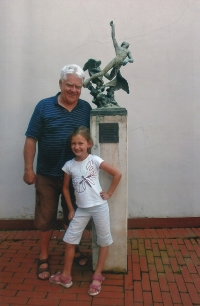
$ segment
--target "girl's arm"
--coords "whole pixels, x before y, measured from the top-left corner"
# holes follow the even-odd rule
[[[113,178],[110,186],[107,192],[101,191],[100,194],[102,198],[106,200],[110,198],[115,190],[121,178],[122,174],[115,168],[103,161],[100,165],[100,169],[101,169],[106,172],[113,176]]]
[[[64,173],[63,190],[63,194],[68,207],[69,212],[68,217],[69,220],[72,220],[74,216],[75,211],[74,210],[71,200],[69,189],[70,175],[69,175],[66,173]]]

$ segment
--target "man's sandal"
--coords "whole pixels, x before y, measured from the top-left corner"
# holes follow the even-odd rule
[[[87,256],[80,252],[79,248],[77,247],[76,247],[75,251],[75,255],[77,253],[81,254],[78,256],[74,256],[74,262],[78,265],[83,267],[84,266],[87,264],[88,260]],[[84,262],[82,265],[81,261],[85,261]]]
[[[37,269],[36,273],[38,278],[38,279],[43,280],[48,280],[50,276],[49,264],[49,260],[48,258],[46,259],[38,260]],[[44,278],[40,277],[39,275],[43,273],[46,272],[48,273],[48,276]],[[42,266],[43,264],[47,264],[47,267],[43,268],[41,268],[41,264]]]
[[[95,296],[99,294],[101,290],[101,286],[102,282],[105,278],[101,276],[93,275],[92,280],[95,280],[99,282],[101,284],[97,285],[96,285],[92,283],[90,286],[88,293],[91,296]],[[94,289],[95,291],[94,293],[91,289]]]
[[[51,283],[60,285],[66,288],[70,288],[73,284],[72,282],[72,278],[71,276],[66,278],[65,279],[59,271],[57,274],[53,275],[49,278],[49,280]]]

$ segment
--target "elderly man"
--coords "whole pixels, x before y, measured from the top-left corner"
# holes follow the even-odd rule
[[[48,247],[54,225],[56,220],[59,198],[62,192],[63,173],[62,168],[66,161],[74,157],[68,143],[69,136],[74,129],[81,125],[89,127],[90,119],[90,113],[91,107],[89,103],[83,100],[79,99],[84,79],[84,72],[78,65],[66,65],[62,70],[59,82],[60,92],[55,96],[41,100],[37,105],[31,118],[26,134],[26,138],[24,148],[24,157],[25,163],[24,180],[28,185],[35,184],[36,190],[35,221],[36,228],[40,230],[40,254],[38,263],[37,274],[38,278],[42,280],[49,279],[50,275],[48,257]],[[80,265],[84,265],[87,259],[77,250],[75,257]],[[37,169],[35,174],[33,167],[33,163],[36,150],[36,144],[38,144]],[[67,212],[64,210],[64,217],[67,218]],[[67,207],[64,203],[63,210]]]

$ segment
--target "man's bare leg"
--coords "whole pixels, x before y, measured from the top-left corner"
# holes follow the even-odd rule
[[[40,231],[40,253],[39,260],[48,259],[48,254],[49,243],[51,238],[52,232],[52,230],[48,230],[50,231]],[[44,279],[48,279],[50,277],[50,273],[47,271],[46,271],[39,274],[38,275],[39,278]],[[40,264],[40,268],[47,268],[49,264],[45,263],[41,265]]]

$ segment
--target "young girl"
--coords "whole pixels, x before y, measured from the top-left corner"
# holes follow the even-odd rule
[[[104,279],[102,275],[102,271],[108,252],[108,246],[112,244],[113,240],[110,231],[110,226],[109,209],[107,201],[112,195],[120,180],[121,174],[118,170],[105,162],[98,156],[89,154],[93,142],[88,128],[84,127],[78,127],[70,136],[71,149],[75,155],[75,158],[67,162],[62,169],[64,172],[64,177],[63,192],[69,211],[68,217],[71,221],[63,239],[66,244],[65,247],[65,255],[64,268],[62,273],[58,273],[50,277],[50,283],[59,284],[67,288],[72,286],[71,270],[75,252],[75,245],[79,243],[84,229],[92,216],[95,225],[97,236],[97,243],[99,246],[99,254],[97,264],[88,293],[93,296],[99,294],[101,288],[101,284]],[[99,170],[101,169],[113,176],[111,184],[108,191],[102,191],[99,181]],[[70,197],[69,188],[70,177],[72,180],[73,186],[75,191],[76,203],[78,207],[75,213]]]

